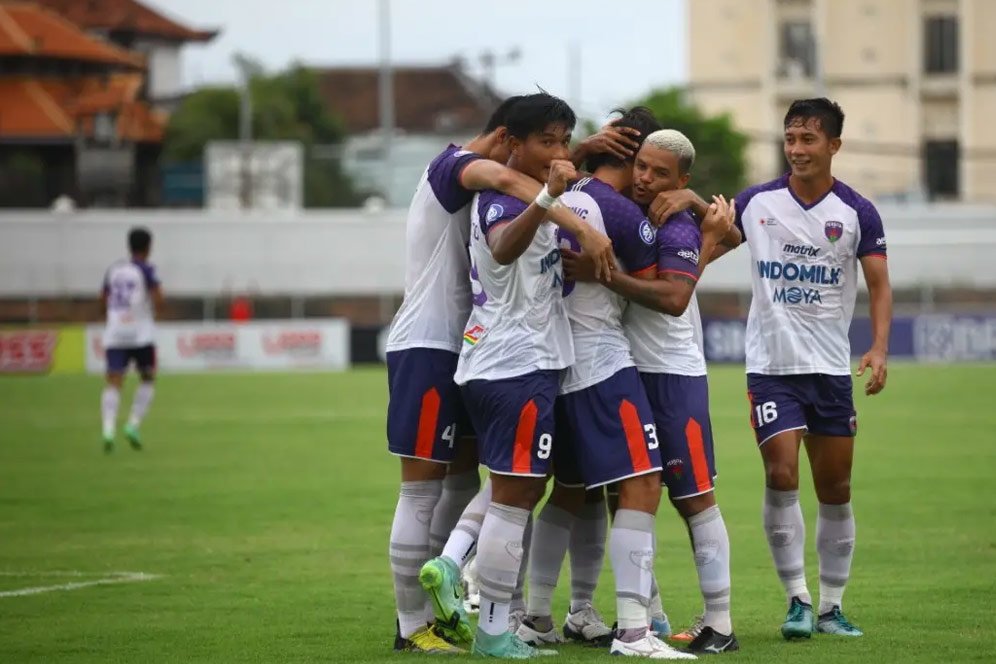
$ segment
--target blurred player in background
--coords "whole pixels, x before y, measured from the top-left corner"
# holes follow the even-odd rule
[[[155,335],[155,312],[161,306],[163,299],[160,283],[153,267],[148,261],[152,243],[151,233],[143,228],[132,228],[127,236],[131,258],[113,263],[106,271],[102,288],[101,309],[107,320],[102,341],[106,359],[106,384],[101,397],[102,431],[104,450],[107,454],[114,450],[118,412],[124,375],[133,361],[140,375],[140,382],[135,392],[129,417],[123,429],[132,449],[141,450],[139,427],[153,400],[156,362]]]
[[[785,639],[809,638],[814,631],[849,636],[863,635],[842,613],[842,596],[850,573],[855,537],[850,485],[857,421],[853,403],[848,332],[855,306],[859,263],[869,291],[873,346],[862,358],[856,375],[872,370],[864,393],[874,396],[884,388],[892,303],[886,258],[886,243],[881,219],[873,204],[831,174],[832,159],[840,148],[844,114],[837,104],[825,98],[793,101],[784,119],[784,153],[792,171],[771,182],[749,188],[736,197],[737,227],[751,251],[753,293],[746,333],[746,367],[751,420],[764,464],[766,487],[762,518],[775,567],[784,587],[790,609],[780,631]],[[820,583],[818,619],[815,615],[804,572],[805,524],[799,501],[799,448],[804,440],[819,504],[816,536]]]
[[[491,189],[532,201],[542,186],[528,176],[503,165],[513,151],[506,126],[509,114],[524,97],[512,97],[503,102],[490,118],[483,132],[462,148],[452,144],[429,164],[415,193],[408,214],[406,234],[407,249],[405,298],[391,325],[387,345],[388,376],[390,396],[387,418],[388,449],[401,459],[401,486],[390,537],[390,555],[398,613],[398,631],[394,649],[435,653],[460,652],[426,625],[432,614],[418,579],[419,569],[431,556],[432,535],[438,543],[452,531],[468,502],[477,492],[479,482],[474,444],[460,438],[472,434],[454,378],[464,327],[472,306],[468,244],[470,230],[469,209],[475,190]],[[601,256],[606,270],[612,253],[608,239],[589,232],[583,238],[592,251]],[[559,216],[563,224],[583,232],[583,223],[564,209]]]

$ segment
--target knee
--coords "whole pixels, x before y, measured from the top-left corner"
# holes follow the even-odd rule
[[[785,463],[768,463],[765,468],[766,476],[766,487],[781,491],[790,491],[798,489],[798,469],[797,465]]]
[[[619,490],[618,509],[630,509],[655,514],[661,498],[661,492],[660,473],[651,473],[651,474],[630,478],[619,483]]]
[[[567,512],[575,515],[580,511],[584,504],[585,500],[585,489],[582,487],[569,487],[559,484],[555,484],[549,500],[550,503]]]
[[[532,511],[546,491],[546,478],[506,478],[497,482],[493,477],[492,488],[492,502]]]
[[[678,512],[686,521],[693,516],[702,512],[716,504],[714,493],[710,492],[688,498],[676,500],[671,500],[672,504]]]
[[[830,480],[818,481],[815,486],[818,499],[821,503],[828,504],[842,504],[850,502],[851,496],[850,477],[842,477]]]

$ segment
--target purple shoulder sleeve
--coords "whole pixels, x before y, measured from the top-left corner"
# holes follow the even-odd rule
[[[658,257],[658,269],[659,273],[669,272],[683,274],[697,280],[699,275],[699,252],[701,245],[702,235],[697,223],[687,212],[682,212],[672,218],[659,229],[657,237]]]
[[[861,258],[865,256],[874,255],[886,256],[886,239],[881,218],[875,206],[870,202],[866,200],[857,209],[859,226],[861,235],[857,250],[857,257]]]
[[[452,146],[430,163],[428,170],[428,182],[436,198],[447,212],[454,213],[469,204],[475,193],[463,187],[460,182],[460,175],[463,169],[470,163],[483,158],[476,153],[456,149]]]
[[[502,223],[512,221],[522,213],[529,205],[514,197],[492,190],[482,191],[479,197],[477,210],[482,232],[486,236],[492,228]]]
[[[607,234],[613,244],[613,248],[628,272],[633,273],[642,271],[655,265],[657,261],[656,234],[650,223],[637,205],[613,191],[607,194],[598,195],[596,199],[600,209]]]
[[[160,282],[154,268],[151,264],[143,262],[137,263],[136,264],[141,271],[147,288],[150,289],[160,286]]]

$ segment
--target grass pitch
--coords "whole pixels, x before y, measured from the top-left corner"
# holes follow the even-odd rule
[[[115,454],[105,458],[99,445],[99,377],[0,378],[0,662],[397,662],[414,657],[390,652],[395,622],[386,544],[397,493],[398,463],[384,451],[385,374],[380,369],[335,374],[168,376],[161,378],[152,411],[143,429],[146,450],[135,454],[122,439]],[[860,426],[853,489],[858,532],[852,580],[845,597],[845,611],[867,634],[857,641],[815,636],[810,642],[783,643],[777,631],[786,608],[761,529],[762,472],[747,420],[744,379],[739,368],[717,368],[711,373],[712,407],[720,475],[718,496],[732,540],[734,622],[743,652],[726,656],[740,662],[994,661],[996,579],[996,366],[925,367],[893,365],[888,389],[875,399],[857,395]],[[658,518],[658,576],[673,625],[686,626],[700,608],[696,580],[684,527],[668,506]],[[802,486],[808,525],[807,565],[812,589],[816,591],[815,502],[808,477]],[[607,562],[596,601],[610,623],[614,612],[611,575]],[[554,662],[606,660],[608,653],[568,645]],[[554,598],[558,615],[567,605],[565,587]],[[62,588],[29,595],[29,588]]]

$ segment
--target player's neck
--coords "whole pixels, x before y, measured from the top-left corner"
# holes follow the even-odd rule
[[[494,133],[479,135],[466,144],[463,149],[477,154],[485,158],[490,158],[491,153],[497,145],[497,139]]]
[[[621,192],[627,189],[630,185],[630,170],[614,168],[610,166],[603,166],[596,169],[592,174],[592,176],[612,187],[617,192]]]
[[[824,197],[832,188],[834,183],[834,179],[831,173],[827,173],[804,179],[798,177],[793,174],[789,176],[789,187],[798,199],[807,205],[815,203]]]

